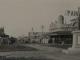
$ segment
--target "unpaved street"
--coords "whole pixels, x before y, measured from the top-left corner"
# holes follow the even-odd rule
[[[80,60],[80,55],[79,54],[77,55],[73,55],[65,54],[61,52],[61,49],[57,48],[49,47],[40,45],[30,44],[31,45],[27,44],[25,46],[33,47],[39,49],[39,51],[21,51],[7,52],[0,52],[0,56],[14,57],[27,57],[25,58],[29,57],[33,57],[37,58],[36,57],[43,58],[46,57],[44,58],[49,58],[55,60]]]

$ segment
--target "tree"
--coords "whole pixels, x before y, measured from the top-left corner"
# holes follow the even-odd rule
[[[11,37],[10,40],[10,44],[14,44],[15,43],[17,39],[13,37]]]

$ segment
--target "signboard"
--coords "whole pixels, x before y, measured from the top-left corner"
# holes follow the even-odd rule
[[[77,11],[75,11],[67,10],[65,14],[69,16],[79,16],[80,13]]]
[[[65,14],[68,16],[73,16],[78,17],[78,30],[80,30],[80,9],[79,7],[77,11],[73,10],[66,10]]]

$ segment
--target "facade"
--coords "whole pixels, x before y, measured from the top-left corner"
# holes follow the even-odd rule
[[[77,19],[72,19],[70,24],[65,24],[64,22],[64,18],[63,20],[64,16],[60,15],[58,20],[56,20],[58,21],[53,23],[53,21],[50,25],[49,31],[51,32],[62,31],[73,31],[78,29],[78,24],[77,23],[78,21],[77,20],[79,19],[75,18]]]
[[[49,38],[48,37],[47,35],[46,37],[47,33],[48,32],[29,32],[28,36],[29,34],[29,39],[31,43],[48,43]]]
[[[55,22],[52,22],[50,25],[49,31],[50,31],[49,35],[51,39],[49,40],[52,40],[52,44],[53,42],[59,44],[64,44],[62,43],[67,44],[72,44],[72,40],[73,34],[72,36],[72,31],[74,31],[78,30],[78,18],[74,19],[72,19],[70,24],[68,24],[64,23],[64,16],[61,15],[57,18],[59,19]]]

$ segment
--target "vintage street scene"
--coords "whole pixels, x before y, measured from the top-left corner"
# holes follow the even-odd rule
[[[0,60],[80,60],[80,1],[78,0],[0,0]]]

